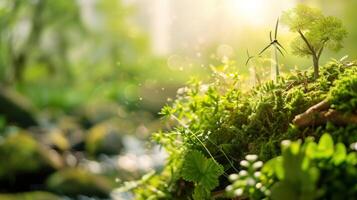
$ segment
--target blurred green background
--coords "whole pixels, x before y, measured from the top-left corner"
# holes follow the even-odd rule
[[[269,31],[273,30],[276,20],[284,10],[294,7],[298,2],[320,8],[327,15],[332,15],[341,19],[349,33],[340,52],[326,52],[321,59],[321,64],[333,57],[338,59],[348,54],[353,60],[357,51],[356,0],[316,0],[146,0],[0,0],[0,199],[86,199],[88,195],[100,198],[130,199],[130,196],[110,197],[110,191],[126,180],[132,180],[153,169],[161,169],[166,154],[153,144],[147,142],[151,133],[169,126],[160,122],[158,113],[161,107],[175,97],[176,91],[193,76],[203,80],[209,79],[210,67],[224,64],[229,61],[234,63],[243,80],[249,80],[249,68],[245,66],[247,49],[254,56],[269,43]],[[294,37],[285,26],[279,26],[278,39],[287,50],[285,57],[280,57],[284,74],[291,70],[309,68],[312,63],[309,58],[300,58],[289,54],[289,43]],[[251,65],[267,80],[270,75],[270,52],[257,59],[253,59]]]

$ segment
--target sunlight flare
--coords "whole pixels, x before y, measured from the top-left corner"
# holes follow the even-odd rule
[[[234,12],[240,20],[243,20],[250,23],[254,25],[258,25],[263,23],[266,16],[270,14],[269,11],[269,6],[266,1],[262,0],[232,0],[233,8],[235,12]]]

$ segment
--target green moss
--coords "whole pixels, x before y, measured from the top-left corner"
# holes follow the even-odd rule
[[[60,161],[56,160],[57,156],[52,154],[45,151],[35,139],[26,132],[17,132],[0,139],[0,163],[7,163],[0,165],[0,181],[7,185],[11,183],[16,183],[20,184],[22,176],[27,175],[44,175],[51,172],[61,165]],[[38,181],[39,179],[42,177],[38,177]]]
[[[122,137],[118,131],[112,127],[112,125],[104,123],[102,123],[97,125],[90,129],[86,136],[85,143],[86,150],[90,155],[95,156],[101,154],[119,154],[123,147],[122,138]]]
[[[336,81],[335,85],[331,90],[329,96],[329,98],[332,104],[332,107],[336,109],[337,110],[345,112],[357,112],[357,74],[351,74],[350,76],[346,76],[341,78],[340,80]]]
[[[17,130],[17,132],[8,133],[5,137],[0,137],[0,185],[1,185],[0,190],[4,192],[13,192],[30,190],[35,186],[42,186],[47,176],[63,166],[63,161],[60,155],[37,142],[28,132]]]
[[[192,184],[183,181],[180,166],[184,165],[187,160],[183,159],[187,151],[196,150],[200,151],[208,158],[212,158],[224,167],[226,174],[234,172],[240,167],[238,163],[246,154],[257,154],[261,160],[265,161],[280,155],[280,141],[287,139],[293,140],[311,135],[318,138],[326,127],[312,127],[305,130],[296,129],[290,124],[294,117],[332,94],[329,92],[331,87],[341,87],[342,80],[347,78],[349,83],[352,76],[357,74],[357,66],[348,66],[338,61],[331,61],[325,66],[321,68],[321,75],[317,80],[313,80],[313,70],[303,73],[297,72],[287,77],[282,78],[276,83],[271,81],[247,91],[241,88],[238,74],[229,72],[215,72],[210,83],[204,84],[197,81],[192,81],[189,86],[179,90],[177,97],[173,104],[162,109],[162,113],[167,119],[176,121],[176,126],[167,132],[155,134],[154,138],[169,152],[168,162],[161,176],[154,178],[155,184],[159,191],[165,191],[167,196],[171,196],[171,199],[178,199],[192,195]],[[137,199],[144,199],[156,195],[151,191],[144,191],[136,188]],[[227,178],[221,177],[219,186],[215,190],[219,190],[228,183]],[[335,139],[342,134],[337,131],[331,133]],[[347,129],[339,131],[351,133],[352,129]],[[349,102],[357,100],[352,97]],[[350,105],[346,110],[354,108]],[[345,143],[347,138],[341,138]]]
[[[112,188],[112,183],[107,179],[101,176],[93,174],[83,169],[77,168],[67,169],[59,171],[50,176],[47,181],[47,186],[49,190],[55,193],[70,196],[84,195],[89,196],[104,197],[108,197],[109,193]]]
[[[62,198],[53,194],[47,192],[43,192],[38,191],[34,192],[30,192],[15,194],[0,194],[0,200],[61,200]]]
[[[40,170],[44,163],[39,159],[40,155],[38,145],[36,141],[32,137],[25,133],[15,133],[10,135],[5,138],[0,138],[0,163],[7,163],[0,165],[0,180],[8,179],[12,179],[18,174],[23,173],[27,173],[36,171]],[[23,164],[26,163],[26,165]]]

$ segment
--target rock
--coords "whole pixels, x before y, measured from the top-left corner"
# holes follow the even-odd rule
[[[119,154],[123,147],[122,137],[118,130],[113,126],[109,123],[100,123],[89,130],[85,142],[86,149],[89,154],[95,156],[101,154],[109,154],[107,155]]]
[[[14,91],[0,87],[0,111],[1,115],[5,118],[8,123],[12,123],[18,126],[25,128],[38,125],[37,121],[32,113],[30,104],[25,100],[27,99]]]
[[[79,195],[83,195],[93,197],[108,197],[109,193],[113,188],[112,182],[104,177],[90,173],[90,172],[80,168],[68,168],[57,172],[50,176],[46,183],[49,190],[55,193],[68,196],[75,197]]]
[[[40,144],[27,133],[23,132],[17,132],[0,139],[0,186],[1,184],[0,191],[20,191],[37,189],[41,187],[49,174],[57,170],[63,166],[63,162],[60,156],[55,151],[45,147]]]
[[[42,142],[43,143],[59,151],[60,152],[68,151],[70,149],[70,145],[71,145],[64,132],[60,129],[56,128],[51,128],[47,133],[43,134],[41,138],[40,139]]]
[[[61,200],[62,198],[58,196],[47,192],[36,191],[34,192],[30,192],[14,194],[0,194],[0,200]]]

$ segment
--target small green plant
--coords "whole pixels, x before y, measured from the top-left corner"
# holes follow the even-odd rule
[[[218,178],[223,174],[224,168],[214,160],[211,158],[207,159],[201,152],[197,151],[193,151],[187,153],[185,157],[185,161],[182,167],[182,176],[184,180],[192,182],[196,185],[193,194],[193,199],[196,200],[208,199],[210,196],[211,190],[218,186],[219,184]]]
[[[347,32],[343,26],[341,21],[335,17],[331,16],[324,16],[320,10],[316,9],[300,4],[296,7],[290,10],[283,13],[282,19],[285,24],[289,27],[291,31],[299,34],[299,36],[293,41],[291,45],[293,50],[293,53],[299,56],[311,56],[313,61],[314,71],[314,78],[317,79],[319,75],[319,61],[322,54],[323,50],[327,48],[331,50],[337,51],[342,48],[342,40],[347,36]]]
[[[356,152],[347,153],[345,145],[341,143],[334,144],[332,137],[328,134],[323,134],[318,143],[313,142],[311,138],[306,140],[302,145],[300,141],[294,142],[286,141],[282,142],[282,156],[272,160],[263,171],[273,170],[278,179],[271,189],[271,198],[274,199],[300,199],[324,199],[328,198],[335,199],[353,199],[357,194],[356,182],[357,170],[357,156]]]
[[[332,137],[328,134],[323,134],[318,143],[314,143],[313,138],[307,138],[303,144],[300,140],[293,142],[286,140],[281,143],[282,155],[274,158],[265,163],[259,174],[258,179],[251,175],[253,171],[243,173],[240,175],[234,174],[229,177],[234,180],[233,184],[227,187],[227,195],[235,197],[245,197],[242,199],[267,199],[278,200],[287,199],[298,200],[302,199],[306,200],[321,199],[353,199],[357,194],[356,180],[357,176],[357,153],[352,151],[350,154],[344,144],[340,143],[334,144]],[[355,144],[350,146],[354,150]],[[248,183],[254,181],[255,185]],[[253,165],[246,163],[248,167]]]
[[[226,187],[227,196],[232,197],[246,197],[250,199],[264,199],[264,197],[270,195],[270,191],[267,187],[263,185],[261,181],[264,180],[260,171],[260,169],[263,165],[263,161],[258,161],[258,156],[253,154],[246,156],[240,163],[241,168],[244,168],[237,174],[231,174],[228,179],[233,183]]]

